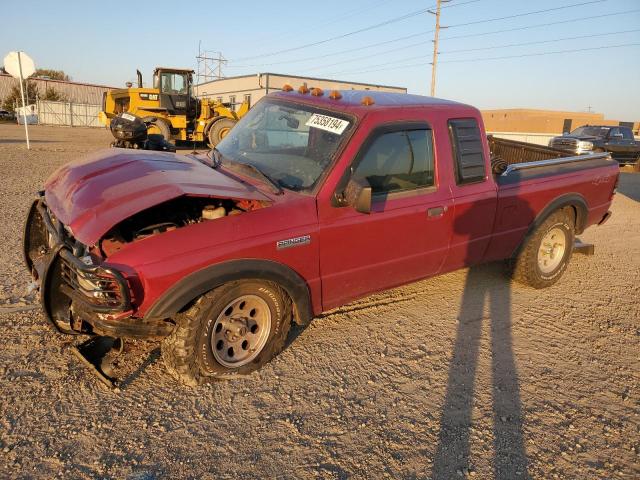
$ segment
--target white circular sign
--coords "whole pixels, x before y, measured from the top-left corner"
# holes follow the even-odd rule
[[[27,78],[35,72],[35,65],[32,59],[24,52],[17,52],[13,51],[6,55],[4,59],[4,68],[9,74],[15,78],[20,78],[20,69],[22,72],[22,78]]]

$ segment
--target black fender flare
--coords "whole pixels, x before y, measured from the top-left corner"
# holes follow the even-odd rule
[[[527,241],[536,230],[550,215],[556,211],[566,207],[571,207],[575,209],[576,218],[575,225],[576,234],[580,234],[584,231],[586,223],[588,211],[587,203],[584,197],[578,193],[569,193],[559,196],[547,204],[536,217],[530,226],[520,245],[518,245],[512,257],[516,257]]]
[[[224,262],[209,266],[195,272],[183,278],[169,288],[151,307],[145,314],[145,319],[169,318],[176,315],[197,298],[207,292],[227,282],[245,279],[257,279],[275,282],[285,290],[292,300],[295,308],[296,320],[299,324],[308,324],[313,316],[311,305],[310,291],[306,282],[299,274],[289,267],[273,261],[257,259],[243,259]]]

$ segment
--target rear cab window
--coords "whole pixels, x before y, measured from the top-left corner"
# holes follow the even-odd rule
[[[486,166],[483,148],[483,142],[481,132],[477,120],[472,118],[463,118],[461,119],[450,119],[448,123],[450,136],[453,152],[454,167],[456,180],[457,185],[464,185],[483,182],[487,179]]]

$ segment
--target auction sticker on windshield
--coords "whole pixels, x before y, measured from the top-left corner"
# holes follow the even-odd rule
[[[314,113],[304,125],[324,130],[338,135],[342,134],[349,125],[348,121],[333,117]]]

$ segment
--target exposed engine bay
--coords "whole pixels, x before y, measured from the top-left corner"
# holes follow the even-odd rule
[[[102,257],[106,258],[123,248],[128,243],[133,242],[190,225],[225,217],[239,215],[268,206],[268,202],[253,200],[238,200],[202,197],[183,196],[142,211],[121,222],[112,228],[99,242],[98,246]]]

